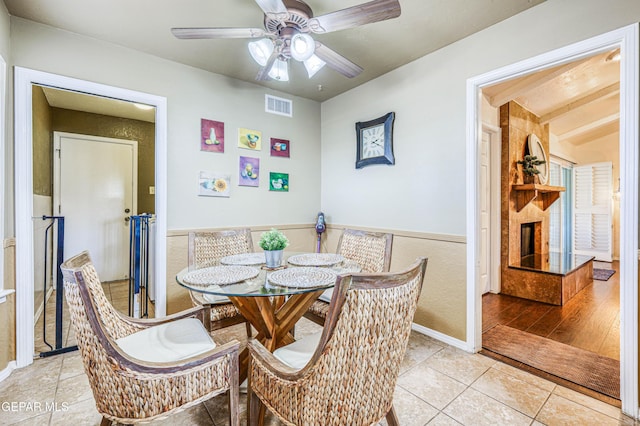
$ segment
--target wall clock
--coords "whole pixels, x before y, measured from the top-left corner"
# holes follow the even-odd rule
[[[538,160],[543,160],[545,163],[535,166],[540,172],[538,176],[539,183],[545,185],[548,181],[549,167],[547,154],[541,141],[535,134],[530,134],[528,137],[528,147],[530,155],[537,157]]]
[[[395,159],[393,153],[393,125],[395,117],[395,113],[391,112],[381,117],[370,121],[356,123],[357,147],[356,169],[373,164],[387,164],[391,165],[395,164]]]

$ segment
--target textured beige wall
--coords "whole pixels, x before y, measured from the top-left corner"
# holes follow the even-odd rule
[[[460,340],[464,340],[466,333],[466,306],[460,300],[466,300],[466,271],[465,260],[466,245],[462,238],[454,236],[435,235],[395,230],[356,227],[362,229],[380,232],[389,232],[394,234],[392,249],[391,272],[399,271],[413,263],[419,257],[428,257],[428,263],[423,288],[414,319],[415,323],[442,333]],[[329,225],[326,233],[323,237],[322,251],[335,253],[340,235],[345,226],[339,225]]]
[[[5,302],[0,304],[0,372],[6,367],[9,361],[15,360],[15,344],[16,340],[15,329],[15,292],[8,295]],[[3,283],[4,289],[15,289],[15,239],[11,238],[3,240],[3,253],[2,253],[4,265],[3,278]]]
[[[52,108],[52,129],[57,131],[137,141],[138,145],[138,213],[155,213],[155,196],[149,194],[149,186],[155,185],[155,127],[154,123],[108,116],[58,108]]]
[[[33,190],[35,195],[52,196],[52,121],[51,110],[41,87],[34,85],[32,93],[33,135]]]

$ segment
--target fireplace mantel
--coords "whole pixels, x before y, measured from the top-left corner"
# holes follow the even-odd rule
[[[533,201],[540,209],[544,211],[560,197],[560,193],[565,191],[565,188],[560,186],[554,186],[531,183],[533,184],[516,184],[512,185],[512,189],[516,192],[516,211],[520,212],[527,204]]]

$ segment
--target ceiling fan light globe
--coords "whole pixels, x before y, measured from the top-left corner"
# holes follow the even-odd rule
[[[265,66],[274,49],[273,42],[269,39],[266,38],[248,43],[248,48],[251,55],[254,60],[261,66]]]
[[[315,48],[315,42],[312,37],[307,34],[299,33],[294,35],[291,39],[291,44],[290,48],[291,52],[291,57],[299,61],[304,61],[308,59],[314,54]]]
[[[288,65],[288,61],[284,61],[280,59],[274,60],[274,62],[268,74],[269,77],[275,80],[280,81],[289,81]]]
[[[326,62],[320,59],[317,55],[313,55],[303,62],[308,74],[308,77],[311,78],[322,68],[326,65]]]

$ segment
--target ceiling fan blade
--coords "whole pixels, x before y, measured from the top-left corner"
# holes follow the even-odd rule
[[[324,61],[331,68],[349,78],[357,77],[363,70],[363,68],[352,62],[328,47],[317,41],[316,42],[315,55]]]
[[[257,82],[258,81],[265,81],[270,79],[269,75],[268,74],[272,67],[275,61],[279,55],[278,49],[274,49],[273,53],[272,53],[264,67],[261,68],[256,77]]]
[[[263,10],[265,14],[272,13],[287,13],[287,9],[282,0],[255,0],[259,7]]]
[[[318,33],[323,33],[332,32],[398,17],[401,13],[400,5],[398,0],[376,0],[316,17],[309,20],[308,25],[311,31]]]
[[[240,38],[258,38],[263,37],[267,34],[264,30],[256,28],[172,28],[171,31],[176,38],[183,39],[193,39]]]

